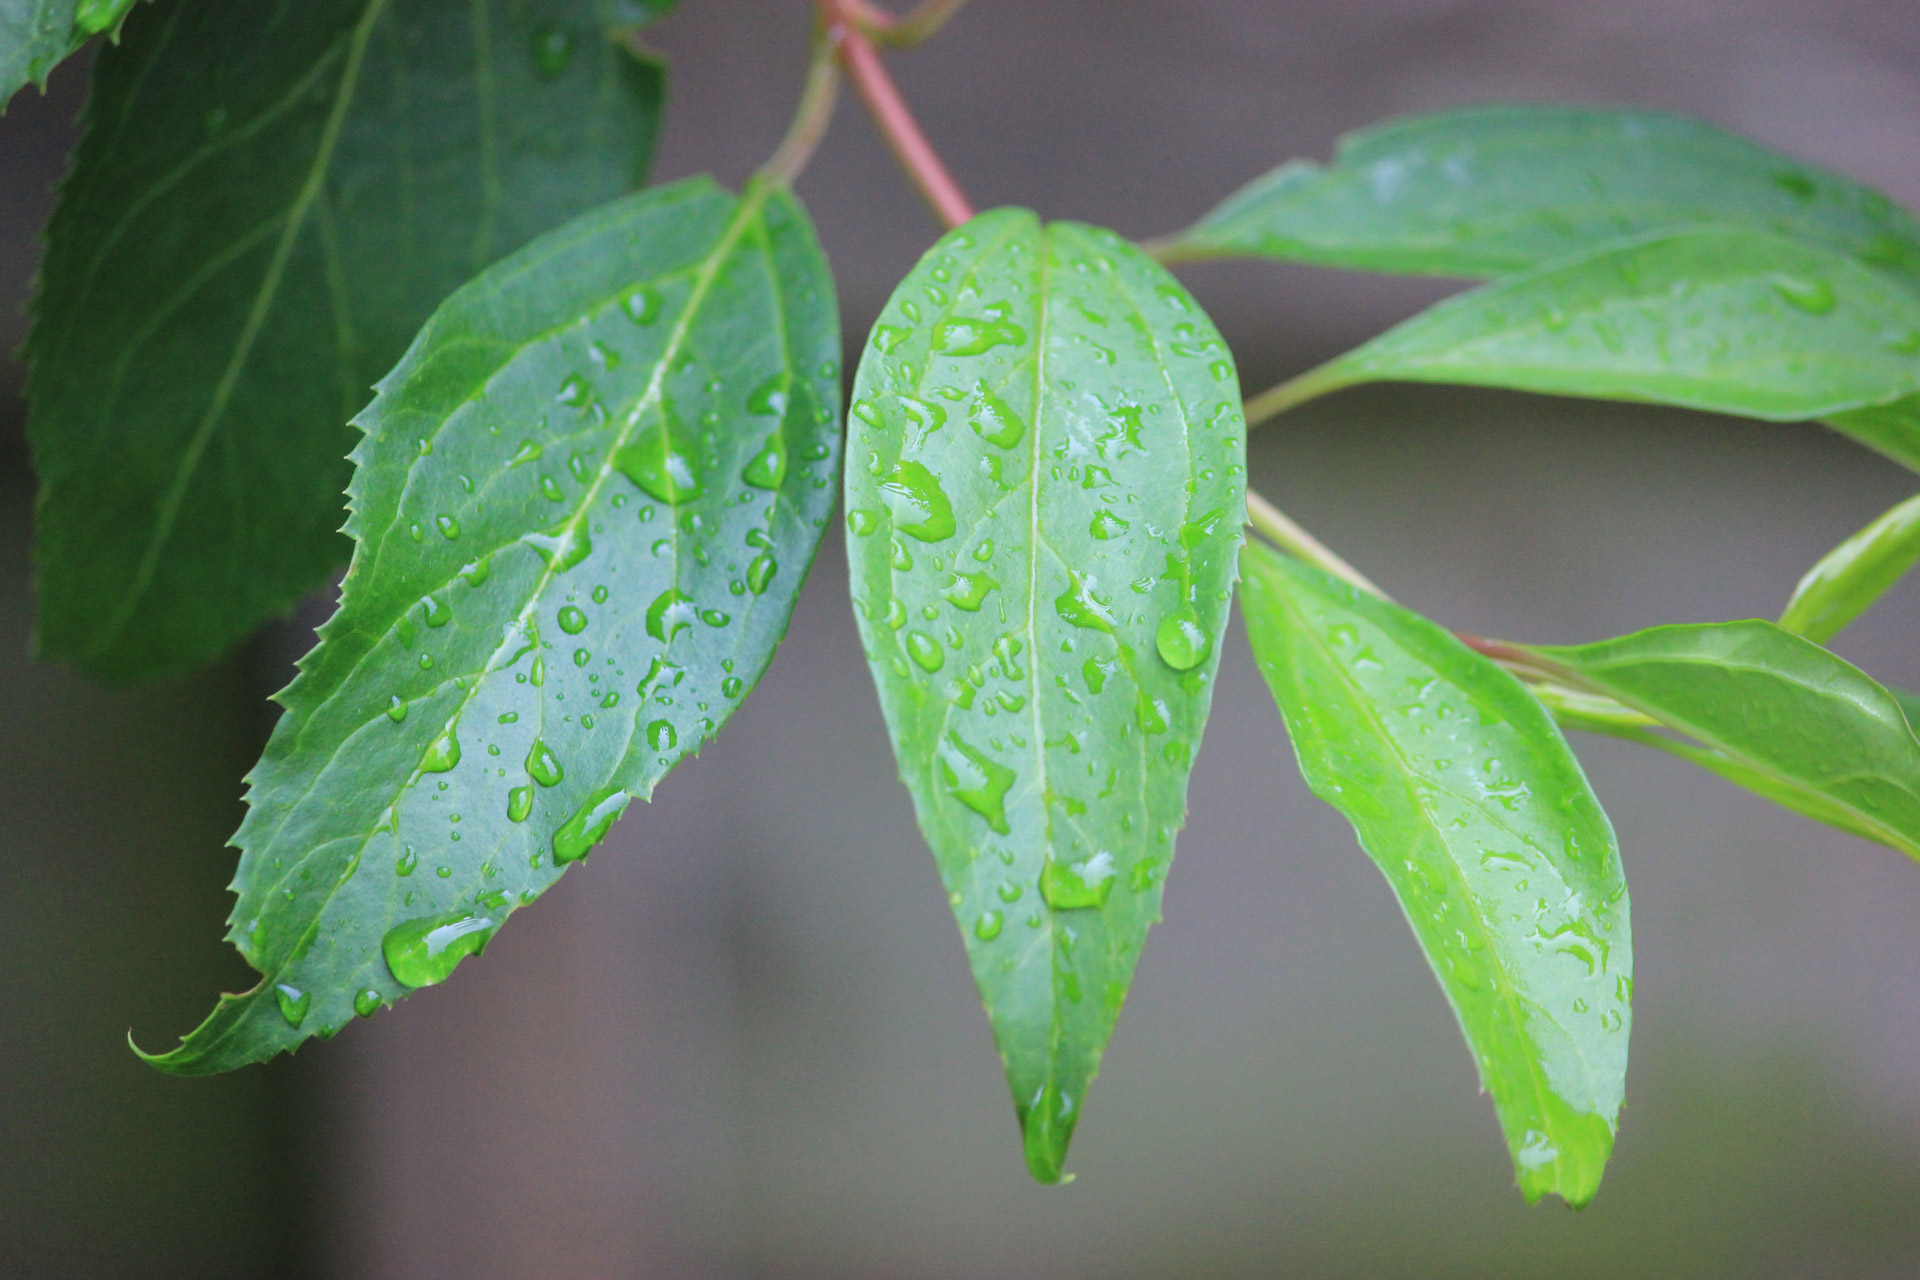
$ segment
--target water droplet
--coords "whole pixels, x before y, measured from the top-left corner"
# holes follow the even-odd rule
[[[1014,411],[1001,400],[981,381],[976,389],[974,402],[969,415],[969,426],[987,442],[1003,448],[1013,448],[1025,433],[1025,424]]]
[[[1200,621],[1192,605],[1182,605],[1164,618],[1156,630],[1156,648],[1167,665],[1178,671],[1187,671],[1204,662],[1211,652],[1211,637]]]
[[[730,621],[730,617],[726,612],[710,608],[700,611],[699,615],[701,620],[710,626],[717,628],[726,626]]]
[[[1061,618],[1074,626],[1110,633],[1114,632],[1114,621],[1108,604],[1097,596],[1094,590],[1095,580],[1092,576],[1068,569],[1069,587],[1055,599],[1056,611]]]
[[[624,311],[633,322],[640,325],[650,325],[660,316],[661,300],[656,290],[650,286],[644,286],[626,295],[622,304]]]
[[[461,531],[461,527],[457,519],[453,515],[443,513],[436,516],[436,523],[443,536],[449,540],[457,539]]]
[[[556,756],[541,738],[535,738],[524,765],[527,774],[543,787],[556,786],[564,777],[564,769]]]
[[[948,538],[955,532],[956,524],[950,501],[934,475],[921,463],[904,460],[895,467],[890,477],[880,487],[897,528],[921,541],[936,542]]]
[[[665,719],[652,721],[647,728],[647,738],[650,746],[654,751],[663,753],[673,749],[677,742],[677,734],[673,724]]]
[[[764,594],[779,569],[777,562],[771,554],[763,553],[751,562],[747,571],[746,582],[755,595]]]
[[[974,931],[977,938],[983,941],[991,941],[999,936],[1002,931],[1004,923],[1003,913],[998,910],[990,910],[983,913],[977,920]]]
[[[738,699],[745,687],[744,681],[738,677],[728,677],[722,681],[722,694],[729,699]]]
[[[630,798],[622,787],[609,787],[592,792],[584,804],[556,830],[553,839],[554,862],[558,866],[584,858],[606,833],[627,806]]]
[[[382,939],[382,952],[393,978],[412,989],[432,985],[445,980],[462,959],[481,952],[499,924],[491,917],[467,910],[409,920],[388,931]]]
[[[524,540],[535,548],[549,567],[557,572],[565,572],[586,559],[592,553],[592,544],[585,525],[568,525],[556,534],[527,534]]]
[[[765,416],[784,416],[788,403],[788,375],[784,372],[772,374],[752,391],[747,398],[747,409],[750,414]]]
[[[1016,345],[1026,343],[1026,333],[1021,327],[1002,318],[974,318],[951,316],[937,323],[932,333],[932,348],[935,353],[953,356],[977,356],[1001,345]]]
[[[697,610],[690,597],[676,588],[668,588],[660,594],[648,608],[645,618],[646,630],[654,639],[665,642],[689,626],[697,615]]]
[[[944,653],[941,645],[933,638],[920,631],[909,631],[906,638],[906,646],[909,654],[917,665],[929,673],[938,671],[944,665]]]
[[[403,847],[403,852],[396,861],[395,871],[398,876],[410,876],[418,864],[418,855],[411,845]]]
[[[544,454],[544,447],[539,443],[530,439],[523,441],[513,454],[509,457],[507,465],[510,469],[538,459]]]
[[[1041,892],[1049,907],[1058,910],[1098,908],[1104,906],[1110,893],[1116,869],[1111,853],[1100,852],[1087,859],[1067,864],[1054,861],[1050,856],[1044,865],[1040,879]]]
[[[491,553],[486,553],[462,567],[458,572],[470,587],[476,588],[484,584],[491,575]]]
[[[885,324],[875,326],[872,336],[873,345],[883,353],[890,353],[899,347],[911,334],[911,330],[901,326]]]
[[[659,501],[674,504],[697,498],[703,491],[703,484],[694,457],[674,446],[674,436],[680,432],[668,429],[677,425],[669,413],[661,423],[652,426],[615,452],[612,465],[647,494]]]
[[[422,601],[424,620],[428,628],[440,628],[452,621],[453,615],[451,608],[445,601],[433,595],[427,595]]]
[[[1832,284],[1822,279],[1801,277],[1785,273],[1776,273],[1771,279],[1772,287],[1788,303],[1798,309],[1813,315],[1825,315],[1831,313],[1838,303]]]
[[[878,518],[874,512],[863,510],[851,510],[846,517],[849,530],[854,536],[868,536],[878,528]]]
[[[297,1028],[302,1024],[312,1004],[312,995],[287,984],[276,984],[274,990],[279,1010],[289,1026]]]
[[[353,1004],[356,1015],[362,1018],[369,1018],[383,1006],[384,999],[377,989],[365,988],[356,993]]]
[[[561,630],[570,635],[579,634],[588,624],[587,614],[576,606],[566,605],[558,611],[557,619]]]
[[[427,773],[443,773],[453,770],[460,761],[461,751],[456,734],[456,726],[451,726],[429,746],[421,762],[421,771]]]
[[[516,823],[524,821],[531,815],[533,796],[533,788],[527,785],[511,788],[508,794],[507,812],[511,821]]]
[[[557,391],[555,397],[560,403],[575,407],[587,404],[592,398],[592,388],[583,377],[574,373],[564,380]]]
[[[1089,530],[1092,537],[1099,540],[1110,540],[1117,536],[1125,535],[1129,528],[1129,522],[1107,510],[1099,510],[1091,519]]]
[[[396,693],[390,696],[387,712],[388,717],[395,723],[403,722],[408,714],[409,704],[405,698]]]
[[[999,587],[999,583],[987,574],[952,571],[950,583],[941,591],[942,597],[955,607],[968,612],[979,612],[988,594]]]
[[[787,471],[784,438],[777,432],[769,438],[764,446],[747,464],[742,474],[745,483],[766,490],[778,490]]]
[[[949,793],[983,818],[994,833],[1006,835],[1010,829],[1004,810],[1005,796],[1017,778],[1014,771],[992,759],[950,731],[941,743],[939,753],[941,771]]]

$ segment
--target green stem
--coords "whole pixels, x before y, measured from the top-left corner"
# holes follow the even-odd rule
[[[1305,372],[1247,400],[1244,406],[1246,425],[1250,428],[1300,404],[1347,385],[1337,370],[1337,362],[1330,362]]]
[[[837,101],[840,73],[834,44],[824,24],[816,24],[808,75],[789,130],[775,153],[761,168],[761,173],[784,186],[791,186],[805,168],[831,123]]]
[[[840,62],[890,149],[940,222],[950,229],[973,219],[973,208],[917,123],[854,12],[859,0],[818,0],[829,39],[837,42]]]
[[[895,15],[866,0],[846,0],[844,11],[874,43],[888,47],[903,48],[919,44],[937,33],[961,8],[966,0],[925,0],[905,15]]]
[[[1390,597],[1351,565],[1255,491],[1249,489],[1246,496],[1249,524],[1258,532],[1281,548],[1368,593],[1390,601]]]

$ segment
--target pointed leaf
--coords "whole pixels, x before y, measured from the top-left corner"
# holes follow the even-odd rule
[[[250,993],[224,997],[211,1017],[155,1065],[189,1075],[263,1059],[444,976],[599,839],[623,807],[712,735],[766,667],[831,510],[838,435],[837,324],[829,275],[801,208],[783,191],[756,185],[738,200],[701,178],[613,202],[536,241],[465,286],[440,308],[361,417],[349,530],[358,543],[339,609],[282,699],[287,708],[251,781],[229,937],[264,978]]]
[[[1828,417],[1827,424],[1861,444],[1913,471],[1920,472],[1920,394],[1906,396],[1886,404],[1845,411]]]
[[[39,510],[40,649],[103,677],[140,679],[205,662],[326,579],[350,550],[340,532],[352,417],[437,303],[492,259],[631,186],[644,174],[659,114],[663,77],[608,41],[605,5],[592,0],[309,0],[278,6],[247,0],[165,0],[134,10],[120,45],[101,49],[82,140],[51,223],[29,347],[30,438],[43,488]]]
[[[859,624],[902,772],[954,907],[1009,1077],[1034,1177],[1054,1182],[1152,920],[1184,810],[1188,770],[1207,714],[1242,526],[1244,430],[1233,363],[1206,315],[1166,272],[1111,232],[1004,209],[984,214],[936,244],[900,286],[876,326],[858,372],[847,467],[848,549]]]
[[[1475,384],[1559,394],[1665,403],[1768,419],[1799,420],[1893,400],[1920,390],[1920,295],[1832,250],[1756,232],[1711,227],[1659,235],[1582,254],[1450,298],[1307,376],[1320,389],[1384,380]]]
[[[1367,269],[1483,278],[1526,269],[1620,238],[1708,223],[1726,223],[1819,244],[1920,280],[1920,224],[1880,193],[1700,121],[1655,111],[1542,104],[1474,106],[1391,121],[1342,139],[1331,166],[1292,162],[1253,182],[1170,243],[1169,259],[1253,255]]]
[[[52,69],[94,35],[104,32],[117,37],[118,29],[137,0],[0,0],[0,114],[16,92],[30,81],[44,89]]]
[[[1826,555],[1802,577],[1780,619],[1780,626],[1816,642],[1825,642],[1868,609],[1920,560],[1920,495],[1895,505]]]
[[[1598,1187],[1612,1144],[1624,1083],[1631,1012],[1632,958],[1627,888],[1613,831],[1558,729],[1515,678],[1426,619],[1255,544],[1243,551],[1242,601],[1253,651],[1283,713],[1306,779],[1316,794],[1345,814],[1396,894],[1458,1019],[1504,1129],[1521,1189],[1531,1202],[1552,1191],[1574,1206],[1587,1202]]]
[[[1660,626],[1612,640],[1579,646],[1525,646],[1530,659],[1566,682],[1609,696],[1688,736],[1732,763],[1725,769],[1699,758],[1696,762],[1799,812],[1920,857],[1920,745],[1898,699],[1864,673],[1825,649],[1770,622],[1751,620],[1712,624]]]

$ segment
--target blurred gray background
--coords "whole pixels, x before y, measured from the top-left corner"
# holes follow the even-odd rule
[[[240,786],[302,633],[290,623],[211,673],[156,689],[105,691],[27,659],[31,482],[20,443],[19,364],[0,366],[0,1273],[17,1276],[838,1278],[1163,1277],[1913,1277],[1920,1261],[1920,868],[1620,743],[1577,742],[1620,832],[1633,887],[1639,975],[1633,1064],[1616,1159],[1592,1208],[1524,1207],[1466,1050],[1391,896],[1341,820],[1309,797],[1240,637],[1231,638],[1167,901],[1075,1144],[1071,1187],[1030,1184],[996,1056],[935,874],[895,777],[831,538],[766,682],[717,742],[623,820],[603,848],[446,985],[294,1058],[217,1080],[170,1081],[137,1064],[121,1037],[163,1043],[250,976],[220,939]],[[1920,204],[1920,22],[1897,0],[1103,0],[975,0],[936,42],[892,60],[904,88],[979,207],[1012,201],[1144,236],[1179,227],[1252,175],[1390,114],[1484,100],[1551,98],[1664,106],[1702,115]],[[1258,433],[1252,480],[1402,599],[1457,627],[1535,641],[1594,639],[1657,622],[1772,615],[1814,557],[1914,487],[1913,477],[1817,428],[1460,390],[1387,388],[1342,394]],[[804,64],[805,0],[686,0],[652,37],[673,59],[676,90],[659,177],[710,169],[737,182],[778,142]],[[1249,390],[1307,366],[1424,305],[1446,286],[1244,263],[1185,273],[1233,343]],[[841,278],[845,329],[854,344],[935,229],[851,102],[801,186]],[[17,347],[36,243],[85,87],[82,60],[0,119],[0,345]],[[1886,680],[1920,684],[1920,586],[1908,582],[1842,639],[1840,650]]]

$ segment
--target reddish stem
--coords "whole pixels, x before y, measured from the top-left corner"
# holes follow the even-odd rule
[[[850,15],[847,0],[821,0],[844,68],[889,146],[938,219],[949,229],[972,219],[972,207],[918,125],[883,64],[873,44]]]

